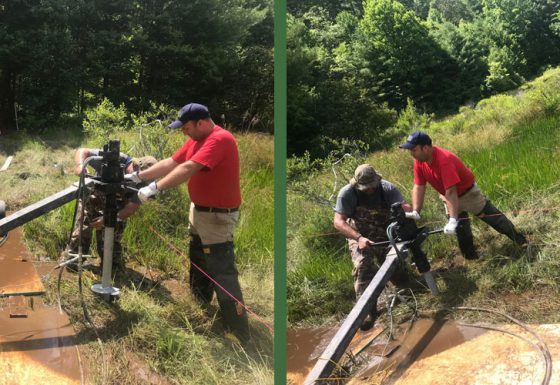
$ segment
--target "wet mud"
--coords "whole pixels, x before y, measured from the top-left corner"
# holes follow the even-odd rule
[[[393,353],[384,359],[369,359],[364,367],[352,376],[356,378],[381,377],[384,384],[391,384],[410,368],[412,364],[460,345],[468,341],[472,340],[485,333],[484,329],[465,327],[448,320],[419,319],[412,324],[402,324],[395,330],[394,339],[389,340],[387,336],[381,338],[372,345],[372,349],[377,349],[381,347],[392,348]],[[367,356],[372,353],[367,349],[363,352]]]
[[[0,247],[0,262],[6,260],[10,260],[15,261],[29,258],[29,254],[23,242],[23,237],[21,229],[17,228],[9,232],[7,241]]]
[[[7,240],[0,248],[0,296],[19,295],[31,295],[44,293],[44,287],[36,270],[23,243],[21,229],[18,228],[10,232]]]
[[[417,360],[421,360],[461,344],[484,333],[482,329],[476,329],[459,326],[450,321],[439,321],[424,319],[413,322],[411,329],[409,324],[400,325],[395,329],[393,338],[389,340],[387,332],[382,333],[382,328],[378,327],[367,333],[358,331],[347,350],[346,356],[352,356],[352,378],[366,378],[382,373],[384,378],[391,374],[396,378]],[[303,384],[307,375],[336,332],[336,328],[331,329],[294,329],[288,331],[287,358],[288,377],[291,384]]]
[[[541,384],[545,374],[545,366],[542,354],[525,341],[512,335],[459,324],[449,320],[420,319],[412,324],[403,324],[396,327],[393,339],[389,340],[386,331],[378,335],[374,333],[364,337],[359,331],[352,342],[342,363],[351,371],[345,380],[332,383],[352,385],[371,385],[375,384],[392,385],[502,385]],[[288,331],[288,384],[301,384],[337,330],[321,328]],[[550,385],[560,385],[560,328],[559,324],[530,326],[545,342],[552,356],[552,374]],[[495,325],[535,342],[531,335],[514,325]]]

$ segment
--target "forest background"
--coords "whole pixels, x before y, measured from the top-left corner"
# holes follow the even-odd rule
[[[410,129],[397,121],[399,114],[410,103],[420,111],[440,118],[456,112],[463,106],[474,106],[480,100],[494,94],[514,89],[527,80],[560,63],[560,3],[552,0],[360,0],[332,1],[328,0],[312,0],[304,2],[289,1],[287,25],[288,121],[288,155],[301,155],[308,150],[312,158],[322,157],[338,147],[338,139],[362,140],[372,150],[386,147]]]
[[[85,111],[106,97],[116,106],[124,105],[129,112],[136,113],[147,110],[151,102],[179,107],[193,100],[206,104],[217,117],[240,130],[273,132],[273,23],[272,0],[197,0],[186,2],[179,1],[95,0],[5,0],[0,3],[0,122],[4,128],[18,125],[32,132],[50,129],[69,118],[76,118],[79,123]]]

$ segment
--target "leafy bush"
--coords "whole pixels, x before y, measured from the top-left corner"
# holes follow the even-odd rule
[[[171,120],[175,120],[176,112],[170,107],[162,104],[157,105],[151,101],[149,109],[137,115],[132,113],[130,117],[131,121],[130,126],[139,134],[130,152],[134,153],[135,156],[145,156],[150,155],[159,160],[167,157],[176,149],[175,144],[170,142],[170,134],[174,131],[170,131],[167,126]]]
[[[116,108],[109,99],[104,98],[101,103],[94,108],[86,110],[85,113],[86,117],[83,122],[83,126],[84,130],[88,135],[95,146],[102,146],[115,137],[116,133],[120,133],[126,131],[129,126],[127,112],[123,104]]]
[[[400,137],[405,136],[415,131],[426,131],[429,127],[434,116],[433,114],[420,113],[416,108],[412,99],[408,98],[407,101],[407,106],[399,113],[397,121],[393,128],[390,129],[394,135]]]

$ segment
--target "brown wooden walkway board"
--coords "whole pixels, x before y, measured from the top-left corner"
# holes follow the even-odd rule
[[[29,254],[22,240],[23,236],[20,227],[10,232],[8,236],[8,240],[0,248],[0,261],[9,260],[17,260],[28,259]]]
[[[0,297],[16,295],[37,295],[45,293],[45,289],[37,272],[32,262],[28,260],[28,255],[21,239],[22,236],[20,228],[10,232],[7,242],[0,247]]]
[[[10,317],[10,310],[7,299],[2,299],[2,309],[0,313],[0,385],[31,384],[52,385],[80,384],[80,369],[78,356],[75,343],[74,331],[66,314],[60,312],[56,309],[43,306],[38,298],[27,298],[28,304],[27,318],[16,318]]]
[[[32,262],[26,261],[15,261],[5,260],[0,262],[0,296],[27,295],[37,295],[45,293],[45,289],[35,268]]]
[[[9,239],[0,248],[0,385],[38,384],[43,385],[78,385],[81,381],[79,359],[74,332],[67,315],[55,309],[44,306],[41,298],[32,296],[43,293],[45,289],[22,241],[21,229],[15,229],[9,233]]]

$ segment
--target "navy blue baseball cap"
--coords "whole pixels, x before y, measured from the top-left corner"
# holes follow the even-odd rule
[[[178,119],[169,125],[168,124],[168,128],[175,129],[182,127],[185,123],[191,120],[196,120],[209,118],[210,114],[207,107],[201,104],[195,103],[189,103],[180,109],[178,116]]]
[[[401,148],[406,149],[410,149],[416,146],[417,145],[432,145],[432,140],[429,135],[421,131],[415,131],[410,135],[408,136],[407,141],[399,146]]]

